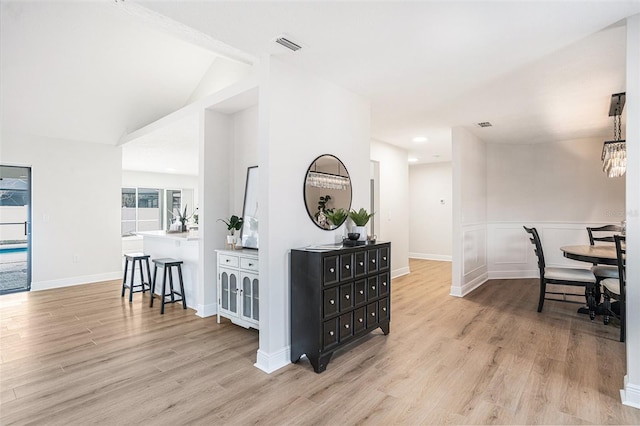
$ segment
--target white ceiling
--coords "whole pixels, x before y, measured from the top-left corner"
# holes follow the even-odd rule
[[[372,107],[372,138],[405,147],[422,162],[450,160],[450,127],[462,125],[489,143],[533,143],[611,134],[611,122],[607,115],[610,95],[625,90],[625,28],[618,23],[625,17],[640,12],[640,1],[460,2],[358,2],[175,1],[33,2],[6,2],[2,0],[2,124],[57,138],[116,144],[121,137],[183,106],[191,98],[216,57],[212,49],[247,63],[267,52],[371,99]],[[271,41],[282,32],[305,47],[294,54]],[[195,28],[188,38],[162,28]],[[175,132],[168,130],[162,137],[165,144],[174,145]],[[430,139],[419,146],[410,140],[418,134]],[[492,121],[493,127],[480,130],[474,123]],[[138,141],[143,146],[154,145],[150,139]]]

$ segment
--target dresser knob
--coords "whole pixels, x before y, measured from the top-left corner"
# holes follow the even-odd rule
[[[334,273],[335,269],[334,268],[330,268],[330,272],[333,273]]]
[[[386,310],[386,307],[383,307],[383,311],[386,312],[387,308]]]
[[[377,260],[373,259],[370,261],[375,264],[377,262],[375,261]]]
[[[350,327],[350,325],[348,324],[346,324],[344,325],[345,329],[349,329]]]
[[[361,295],[365,293],[363,292],[365,291],[361,290],[359,292]]]
[[[375,312],[372,312],[371,315],[373,317],[375,317]]]
[[[383,286],[385,286],[386,288],[387,283],[385,282],[383,282]]]
[[[253,266],[253,264],[251,263],[247,264],[250,266]]]
[[[384,255],[383,260],[386,261],[387,259],[386,255],[385,257]]]
[[[375,286],[371,286],[371,288],[374,292],[376,288]]]
[[[359,318],[358,320],[361,324],[363,322],[363,318]]]
[[[345,264],[345,269],[349,270],[350,269],[350,265],[348,263],[346,266]]]
[[[348,294],[346,294],[345,297],[345,299],[349,300],[350,299],[350,295]]]
[[[330,301],[331,306],[332,305],[336,304],[335,303],[335,302],[332,298]]]
[[[334,336],[334,332],[332,331],[330,331],[329,334],[330,336]]]
[[[362,262],[359,262],[359,265],[362,266],[364,265],[364,262],[360,261]]]

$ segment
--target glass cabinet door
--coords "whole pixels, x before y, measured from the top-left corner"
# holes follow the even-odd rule
[[[252,281],[252,285],[253,301],[252,305],[253,307],[252,316],[254,320],[258,321],[259,319],[259,281],[256,277]]]
[[[229,276],[229,291],[230,295],[229,306],[229,311],[236,313],[239,311],[237,306],[238,302],[237,297],[238,290],[237,283],[237,278],[236,274],[231,273]]]
[[[229,310],[229,274],[226,272],[221,272],[221,301],[222,309]]]
[[[243,310],[242,314],[246,317],[251,318],[252,308],[252,290],[250,277],[244,276],[242,281],[243,293]]]

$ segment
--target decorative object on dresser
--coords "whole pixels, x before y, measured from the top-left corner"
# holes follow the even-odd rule
[[[351,207],[352,191],[350,176],[344,164],[336,157],[328,153],[317,157],[310,165],[305,176],[304,191],[304,201],[309,216],[315,225],[324,230],[334,230],[343,224],[347,217],[347,213]]]
[[[369,220],[375,213],[368,213],[364,208],[360,208],[358,211],[352,210],[348,214],[351,219],[354,223],[355,227],[352,227],[352,233],[357,233],[360,235],[358,241],[364,244],[367,240],[367,231],[366,226]]]
[[[258,252],[254,250],[241,250],[237,251],[217,250],[217,294],[218,298],[217,323],[223,317],[230,319],[234,324],[249,328],[259,329],[259,271]]]
[[[226,225],[229,232],[226,241],[226,245],[230,247],[231,249],[235,249],[236,242],[235,231],[240,230],[243,224],[243,219],[233,214],[229,219],[217,219],[222,222]]]
[[[291,362],[296,363],[303,354],[309,359],[316,373],[320,373],[325,370],[334,352],[345,345],[353,342],[379,327],[385,335],[389,333],[391,300],[390,251],[390,243],[379,243],[354,247],[317,246],[291,250],[291,288],[290,292],[291,336]]]

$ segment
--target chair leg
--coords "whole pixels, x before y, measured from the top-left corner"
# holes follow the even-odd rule
[[[133,299],[134,278],[135,276],[135,267],[136,263],[135,258],[132,263],[132,270],[130,279],[129,298],[129,302],[131,303]]]
[[[150,296],[150,307],[153,307],[154,294],[156,282],[157,272],[157,265],[154,264],[154,273],[150,291],[151,295]]]
[[[182,300],[183,309],[187,309],[185,294],[183,282],[182,272],[181,269],[181,265],[178,265],[178,269],[179,281],[180,288]]]
[[[542,277],[540,280],[540,293],[538,306],[537,310],[538,312],[542,312],[546,291],[546,282]]]
[[[595,312],[596,307],[595,286],[587,286],[586,288],[587,298],[587,302],[589,313],[590,320],[594,321],[596,314],[596,310]]]
[[[167,271],[169,269],[166,265],[163,269],[163,281],[162,285],[161,302],[161,314],[164,314],[165,298],[166,291]]]
[[[611,306],[610,299],[609,295],[605,292],[604,297],[604,317],[603,321],[605,325],[608,325],[610,318],[609,313],[611,309]]]
[[[124,275],[123,282],[122,286],[121,297],[124,297],[126,288],[125,284],[126,284],[127,275],[128,267],[128,258],[125,258]]]

